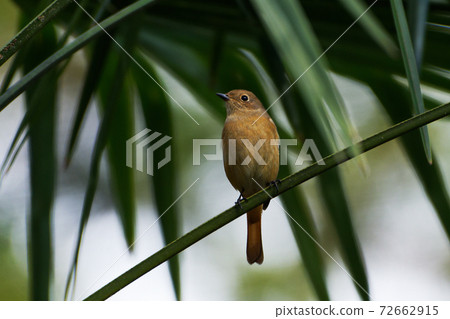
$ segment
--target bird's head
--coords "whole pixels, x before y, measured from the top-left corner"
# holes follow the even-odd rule
[[[216,95],[223,99],[226,102],[227,114],[230,114],[234,112],[256,113],[260,113],[264,112],[264,108],[259,100],[256,95],[251,92],[246,90],[237,89],[229,92],[225,94],[221,93],[216,93]]]

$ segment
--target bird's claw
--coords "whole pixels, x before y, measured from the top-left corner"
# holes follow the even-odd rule
[[[281,181],[278,179],[275,180],[270,182],[269,185],[271,186],[275,186],[275,187],[277,191],[277,195],[279,192],[278,184],[281,184]]]
[[[241,191],[240,195],[235,203],[235,205],[240,207],[241,210],[243,210],[243,208],[241,204],[242,201],[246,201],[248,199],[244,197]]]

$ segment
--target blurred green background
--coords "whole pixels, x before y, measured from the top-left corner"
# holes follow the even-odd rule
[[[67,299],[82,299],[170,242],[233,205],[238,195],[226,179],[221,161],[202,161],[200,166],[192,166],[192,139],[220,138],[225,114],[224,105],[214,94],[240,88],[251,90],[268,106],[304,72],[308,70],[270,110],[282,138],[313,138],[324,156],[412,116],[417,110],[411,98],[396,29],[390,1],[379,0],[320,60],[316,59],[374,2],[355,0],[331,1],[196,1],[171,0],[155,2],[127,19],[118,18],[110,34],[137,61],[133,61],[103,33],[73,55],[33,79],[25,94],[6,104],[0,95],[0,158],[14,162],[0,184],[0,300],[64,300],[66,281],[76,263],[76,286]],[[360,162],[353,160],[275,199],[377,300],[448,300],[450,296],[450,259],[448,241],[450,206],[448,191],[450,176],[450,129],[448,118],[428,125],[434,165],[427,164],[426,145],[417,130],[367,153]],[[192,300],[339,300],[368,299],[367,294],[288,218],[280,206],[273,202],[263,216],[264,265],[250,267],[245,260],[246,225],[243,217],[217,231],[114,295],[111,299]],[[426,109],[449,101],[450,5],[449,1],[404,1]],[[4,97],[14,90],[13,83],[19,83],[54,52],[62,52],[95,23],[73,3],[0,68]],[[172,161],[152,177],[125,166],[125,141],[146,127],[171,136]],[[52,1],[3,1],[0,5],[0,42],[2,46]],[[79,1],[98,22],[112,16],[133,1]],[[294,165],[298,149],[292,148],[288,166],[281,169],[279,178],[302,168]],[[199,181],[156,223],[157,218],[199,177]],[[11,146],[17,132],[25,141],[22,148],[20,140]],[[172,100],[153,80],[170,92]],[[74,261],[79,241],[79,258]],[[131,252],[125,251],[137,239]]]

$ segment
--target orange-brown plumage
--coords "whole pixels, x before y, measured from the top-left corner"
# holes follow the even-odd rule
[[[226,101],[227,111],[227,116],[222,134],[224,163],[226,175],[233,187],[239,191],[246,198],[261,190],[261,186],[265,187],[277,178],[279,166],[279,151],[277,143],[279,137],[274,123],[256,96],[251,92],[243,90],[233,90],[225,94],[217,94]],[[263,262],[263,254],[261,232],[261,219],[263,204],[247,212],[248,233],[247,238],[247,259],[250,264],[256,262],[260,264]]]

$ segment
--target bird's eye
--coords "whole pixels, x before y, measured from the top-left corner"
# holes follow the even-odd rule
[[[244,102],[249,100],[249,97],[246,95],[242,95],[241,98],[242,102],[243,100]]]

